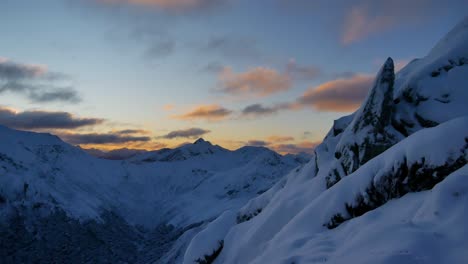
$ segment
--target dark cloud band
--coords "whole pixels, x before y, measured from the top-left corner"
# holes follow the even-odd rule
[[[66,80],[69,78],[64,74],[55,72],[49,72],[45,66],[16,63],[8,60],[0,58],[0,94],[6,92],[10,92],[26,96],[29,99],[34,102],[44,103],[49,102],[54,102],[58,101],[76,103],[82,100],[74,88],[70,86],[63,86],[58,82]]]
[[[190,129],[172,131],[165,135],[160,137],[161,138],[167,139],[184,138],[195,138],[200,137],[212,131],[208,130],[207,130],[199,128],[188,128]]]
[[[151,137],[141,136],[126,136],[110,133],[99,133],[79,134],[66,133],[64,134],[58,135],[65,141],[69,143],[78,145],[97,144],[119,144],[133,142],[147,142],[151,141]]]
[[[98,125],[104,122],[104,119],[92,118],[79,118],[74,116],[69,113],[65,112],[30,111],[16,112],[8,108],[0,107],[0,124],[13,128],[22,129],[73,129],[88,126]]]

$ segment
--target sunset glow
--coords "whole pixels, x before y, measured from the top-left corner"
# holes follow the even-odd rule
[[[150,150],[176,146],[202,137],[231,150],[246,145],[267,146],[282,153],[305,151],[311,152],[314,145],[323,139],[333,119],[357,109],[372,85],[377,70],[389,54],[395,59],[397,70],[414,58],[426,54],[431,45],[462,17],[466,1],[449,1],[443,5],[436,1],[329,1],[279,0],[265,1],[201,0],[94,0],[66,1],[58,0],[36,1],[17,0],[0,2],[0,15],[5,23],[0,23],[0,123],[20,129],[54,133],[69,143],[83,147],[104,149],[133,148]]]

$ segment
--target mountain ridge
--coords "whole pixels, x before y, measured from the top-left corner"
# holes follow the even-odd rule
[[[0,250],[0,256],[5,257],[7,263],[22,261],[50,260],[63,263],[71,253],[79,263],[89,259],[100,262],[105,260],[146,263],[156,261],[171,249],[173,244],[185,247],[188,239],[227,208],[239,208],[247,201],[270,187],[289,170],[301,165],[306,161],[287,158],[263,147],[249,153],[229,151],[205,141],[183,146],[173,151],[172,157],[184,157],[165,161],[145,162],[134,156],[134,160],[109,160],[93,157],[80,148],[69,145],[56,136],[50,134],[21,131],[0,126],[0,244],[9,246]],[[56,243],[63,244],[63,251],[55,251]],[[157,242],[158,246],[151,246],[156,240],[166,242]]]

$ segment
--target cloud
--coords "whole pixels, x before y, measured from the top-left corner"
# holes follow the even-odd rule
[[[161,138],[167,139],[184,138],[197,138],[202,136],[206,134],[212,132],[209,130],[207,130],[199,128],[188,128],[190,129],[178,130],[172,131],[165,135],[158,137]]]
[[[343,23],[342,43],[346,45],[359,41],[371,35],[386,31],[401,25],[406,26],[419,23],[428,19],[433,19],[454,8],[460,8],[468,5],[461,3],[465,1],[439,1],[417,0],[408,1],[404,0],[382,1],[364,0],[351,7],[345,17]]]
[[[258,116],[275,114],[278,110],[277,108],[273,107],[266,107],[261,104],[253,104],[246,107],[242,110],[242,115],[247,116]]]
[[[150,7],[151,8],[156,8],[168,11],[180,12],[184,12],[196,10],[209,8],[214,6],[220,4],[221,0],[96,0],[99,2],[107,4],[125,4],[143,7],[146,8]]]
[[[65,87],[57,88],[55,87],[50,90],[46,91],[38,91],[34,89],[30,91],[29,98],[34,101],[37,102],[48,102],[61,101],[66,102],[77,103],[81,101],[76,91],[71,87]]]
[[[292,143],[286,144],[282,142],[294,141],[294,138],[286,136],[271,136],[266,140],[250,140],[246,142],[236,142],[236,144],[251,146],[262,147],[267,147],[279,153],[284,154],[290,153],[295,154],[303,152],[308,153],[313,153],[313,149],[320,143],[318,142],[304,141],[297,143]]]
[[[119,130],[114,132],[117,134],[123,135],[134,134],[148,134],[151,132],[146,130],[140,129],[123,129],[125,130]]]
[[[246,145],[251,146],[261,147],[265,147],[270,144],[269,143],[269,142],[264,141],[260,140],[249,140],[246,144]]]
[[[325,111],[346,112],[353,111],[358,108],[367,95],[369,90],[372,86],[374,78],[369,75],[358,74],[354,76],[346,79],[339,79],[327,82],[313,88],[308,89],[302,96],[297,99],[297,104],[301,106],[312,107],[320,111]]]
[[[65,112],[30,111],[18,112],[8,108],[0,107],[0,124],[13,128],[20,129],[73,129],[88,126],[92,126],[102,124],[105,120],[96,118],[78,118],[69,113]]]
[[[10,80],[32,79],[40,77],[47,73],[47,67],[42,65],[26,64],[20,64],[12,62],[5,58],[0,58],[0,78]]]
[[[151,141],[151,137],[143,136],[131,136],[112,133],[89,133],[85,134],[65,133],[58,133],[59,137],[65,141],[71,144],[79,145],[98,144],[120,144],[132,142],[147,142]]]
[[[244,117],[256,117],[272,115],[277,113],[282,110],[293,110],[297,108],[296,104],[292,103],[286,103],[276,104],[272,106],[266,106],[256,103],[258,104],[254,104],[246,106],[241,112],[241,116]]]
[[[275,148],[276,144],[284,142],[293,141],[294,139],[293,137],[287,136],[270,136],[265,140],[250,140],[245,143],[245,145],[252,146],[266,147]]]
[[[278,136],[272,135],[274,136],[269,136],[267,139],[268,141],[273,143],[284,142],[293,141],[294,139],[294,137],[288,136]]]
[[[361,104],[367,95],[373,83],[374,79],[371,75],[354,73],[350,74],[344,77],[323,83],[316,87],[309,88],[305,93],[294,101],[281,103],[270,106],[265,106],[261,104],[254,104],[246,106],[241,112],[241,117],[256,117],[272,115],[284,110],[299,110],[305,107],[310,107],[320,111],[345,112],[355,111]]]
[[[344,30],[343,34],[342,39],[343,44],[350,44],[359,40],[373,33],[386,30],[395,24],[395,18],[388,16],[377,16],[371,17],[369,10],[365,7],[360,6],[356,6],[351,8],[350,12],[345,19],[344,26]]]
[[[318,142],[304,141],[296,144],[279,144],[270,146],[270,148],[279,153],[284,154],[288,153],[293,154],[302,153],[300,152],[309,153],[313,153],[314,148],[319,144]]]
[[[234,58],[249,58],[247,59],[257,58],[261,57],[261,52],[258,50],[256,41],[252,38],[242,37],[220,36],[208,38],[207,42],[201,45],[200,50],[204,52],[215,53],[225,57]]]
[[[287,74],[293,78],[297,79],[310,80],[314,80],[318,77],[321,76],[322,72],[320,68],[316,66],[306,66],[298,65],[295,59],[291,59],[287,64],[286,66],[286,70]]]
[[[232,112],[232,111],[218,105],[201,105],[196,107],[192,110],[187,113],[180,115],[173,116],[173,118],[181,120],[196,120],[198,119],[203,120],[214,121],[218,121],[226,119]]]
[[[30,100],[37,103],[54,102],[58,101],[65,102],[76,103],[81,100],[78,94],[74,88],[70,86],[59,86],[58,82],[66,81],[69,77],[64,74],[55,72],[49,72],[46,66],[41,65],[17,63],[4,58],[0,58],[0,94],[7,92],[10,92],[26,96]]]
[[[285,91],[291,88],[292,84],[290,77],[286,74],[280,73],[275,70],[263,67],[252,68],[246,72],[240,73],[234,73],[230,67],[226,67],[220,72],[219,77],[222,88],[221,89],[222,92],[234,95],[240,95],[261,96],[261,97],[280,92]]]

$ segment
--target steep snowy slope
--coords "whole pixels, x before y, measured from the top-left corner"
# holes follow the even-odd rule
[[[240,211],[244,214],[252,214],[261,208],[262,212],[249,221],[235,226],[225,238],[223,251],[220,259],[229,263],[276,263],[275,260],[286,260],[295,255],[296,250],[300,251],[303,244],[321,244],[314,239],[329,237],[333,244],[328,251],[316,249],[303,256],[306,259],[326,259],[340,262],[355,253],[343,251],[336,255],[332,252],[341,247],[346,248],[350,240],[340,240],[334,237],[343,235],[339,232],[352,222],[361,224],[362,220],[360,216],[391,201],[400,204],[399,200],[391,200],[400,197],[407,193],[428,189],[465,165],[468,157],[468,129],[468,116],[449,121],[437,127],[422,130],[400,142],[382,154],[373,159],[329,189],[324,189],[325,181],[319,176],[307,179],[308,169],[289,176],[284,187],[276,191],[266,204],[261,202],[265,197],[256,198]],[[378,260],[369,256],[362,256],[369,259],[370,263],[382,263]],[[450,133],[451,140],[442,141],[439,139]],[[417,239],[410,235],[401,237],[402,240]],[[466,209],[467,204],[463,204],[464,200],[456,206]],[[382,243],[385,244],[385,236],[390,235],[383,232]],[[367,250],[372,249],[372,242],[368,241]],[[382,226],[396,224],[391,222],[379,224]],[[429,226],[422,234],[432,231]],[[444,252],[447,248],[441,247],[439,252]],[[380,257],[394,257],[387,251],[388,255]],[[467,192],[463,187],[458,191]],[[382,232],[378,229],[369,232]],[[257,252],[264,252],[260,257]],[[426,142],[434,142],[430,146]],[[467,217],[465,214],[458,217]],[[402,208],[402,213],[407,212]]]
[[[468,205],[467,195],[468,123],[468,17],[447,34],[426,57],[413,61],[395,75],[392,58],[386,61],[377,75],[374,84],[362,105],[357,111],[336,121],[308,164],[291,172],[265,193],[251,200],[240,210],[224,214],[193,239],[184,257],[184,264],[205,261],[217,263],[463,263],[468,262],[466,231],[465,224]]]
[[[139,159],[146,153],[129,161],[102,160],[88,155],[80,149],[64,143],[57,136],[12,130],[0,125],[0,245],[0,255],[7,263],[26,262],[36,260],[62,262],[71,254],[76,262],[140,262],[144,263],[156,261],[165,253],[171,253],[164,262],[177,258],[186,247],[186,240],[202,229],[206,224],[228,209],[236,210],[249,200],[270,187],[284,174],[302,163],[264,148],[245,148],[234,151],[229,151],[202,140],[170,151],[171,155],[161,154],[162,160]],[[170,249],[173,243],[180,244],[172,254]]]

